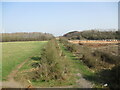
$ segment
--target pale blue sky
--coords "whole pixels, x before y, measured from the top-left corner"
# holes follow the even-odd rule
[[[97,28],[104,29],[110,29],[114,28],[117,29],[118,27],[118,3],[116,2],[4,2],[3,5],[3,12],[2,10],[3,18],[3,27],[5,32],[46,32],[54,34],[56,36],[61,35],[67,32],[75,30],[84,30]]]

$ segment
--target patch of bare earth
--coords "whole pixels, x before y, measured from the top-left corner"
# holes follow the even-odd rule
[[[118,40],[113,41],[115,40],[108,41],[100,40],[81,40],[83,41],[79,40],[69,40],[68,42],[75,44],[86,45],[86,46],[95,47],[99,47],[111,45],[115,45],[120,43],[120,41]]]
[[[77,80],[76,83],[77,84],[76,87],[79,88],[92,88],[93,87],[93,83],[92,83],[89,81],[83,78],[81,74],[79,73],[78,72],[77,77],[81,78]]]

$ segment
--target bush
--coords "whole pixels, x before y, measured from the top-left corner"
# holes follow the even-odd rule
[[[101,61],[104,61],[111,64],[118,64],[119,62],[119,60],[120,56],[118,55],[113,55],[109,53],[106,53],[101,51],[95,50],[97,51],[94,51],[93,55],[99,57],[100,57]]]
[[[57,42],[55,41],[57,40],[50,40],[46,46],[45,47],[41,56],[40,65],[39,69],[36,73],[35,71],[35,77],[32,78],[35,80],[47,81],[54,80],[64,80],[66,79],[66,75],[69,73],[68,65],[69,66],[66,58],[65,57],[65,56],[62,51],[61,51],[59,46]]]
[[[62,43],[63,43],[63,44],[66,48],[68,51],[73,52],[77,52],[78,48],[76,44],[69,43],[67,39],[64,37],[60,37],[59,41]]]
[[[84,54],[82,59],[85,64],[90,68],[95,68],[97,65],[98,61],[95,60],[97,59],[89,54],[85,54],[85,56]]]
[[[68,42],[68,40],[64,37],[59,37],[59,39],[60,43],[67,44]]]

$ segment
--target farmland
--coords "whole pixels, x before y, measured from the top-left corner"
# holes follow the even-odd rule
[[[60,37],[56,39],[55,38],[45,41],[22,41],[6,42],[2,42],[2,75],[3,87],[15,87],[10,83],[16,83],[16,84],[15,88],[22,87],[39,87],[67,87],[88,88],[110,88],[119,87],[118,80],[115,82],[113,81],[120,77],[116,74],[116,70],[119,70],[119,63],[120,65],[119,59],[120,57],[118,51],[119,41],[115,39],[113,41],[101,40],[69,40],[68,38],[64,37]],[[107,83],[107,86],[103,86],[106,85]]]
[[[39,53],[41,49],[46,42],[47,41],[30,41],[28,42],[6,42],[2,43],[2,74],[3,80],[6,80],[7,79],[7,75],[9,75],[11,71],[15,69],[17,65],[18,65],[23,62],[31,56],[37,53],[38,51]]]

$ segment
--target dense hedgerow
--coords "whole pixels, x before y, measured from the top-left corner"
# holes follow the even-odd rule
[[[68,51],[73,52],[77,52],[78,48],[77,45],[70,43],[69,43],[67,39],[63,37],[60,37],[59,41],[64,44],[64,45]]]
[[[107,31],[93,30],[85,30],[87,31],[82,31],[80,32],[76,31],[70,32],[66,34],[62,35],[68,39],[74,40],[78,39],[76,40],[81,40],[85,39],[90,40],[98,40],[111,39],[120,39],[120,32],[118,31]]]
[[[40,66],[38,71],[36,72],[35,73],[33,79],[36,80],[47,81],[47,82],[51,80],[64,80],[66,79],[66,75],[69,73],[69,69],[68,66],[69,68],[69,63],[68,63],[66,58],[62,51],[61,51],[59,46],[56,40],[54,39],[53,39],[49,41],[43,50],[43,54],[42,52],[41,57],[39,64]]]
[[[4,33],[0,34],[2,37],[1,42],[5,42],[18,41],[40,41],[49,40],[55,37],[51,34],[46,33],[34,32],[29,33],[25,32],[24,33],[20,32],[21,33]]]

